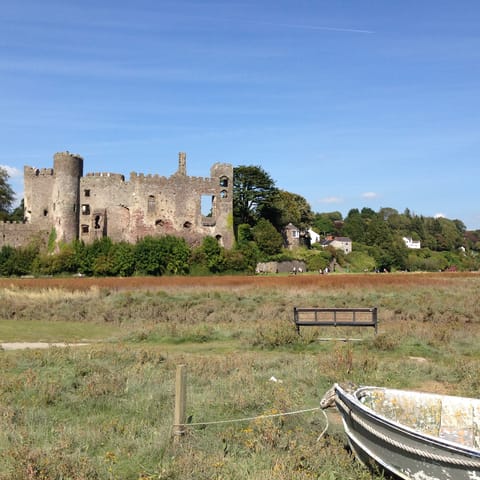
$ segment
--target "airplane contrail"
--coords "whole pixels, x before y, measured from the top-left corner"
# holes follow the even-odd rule
[[[365,34],[374,34],[375,32],[370,30],[360,29],[355,29],[336,27],[317,26],[313,25],[299,24],[272,23],[267,22],[261,22],[262,24],[276,26],[284,27],[301,29],[320,30],[332,31],[341,32],[358,33]]]

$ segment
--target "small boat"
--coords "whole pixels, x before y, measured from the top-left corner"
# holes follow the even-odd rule
[[[381,469],[388,475],[398,479],[415,480],[480,480],[480,399],[476,399],[367,386],[363,387],[342,386],[336,383],[325,395],[320,404],[323,409],[335,405],[341,414],[345,431],[351,448],[356,457],[367,466]]]

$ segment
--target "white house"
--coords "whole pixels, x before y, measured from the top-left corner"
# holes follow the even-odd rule
[[[352,253],[352,240],[347,237],[332,237],[322,241],[322,247],[331,246],[338,250],[342,250],[346,254]]]
[[[320,234],[317,233],[311,229],[307,229],[309,230],[307,231],[310,238],[311,244],[318,243],[320,243],[321,239],[321,238]]]
[[[421,242],[419,241],[415,241],[410,237],[403,237],[403,241],[404,241],[407,248],[414,249],[420,249],[421,247]]]

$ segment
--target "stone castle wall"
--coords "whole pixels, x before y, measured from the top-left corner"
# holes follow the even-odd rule
[[[0,245],[11,245],[14,240],[16,246],[25,245],[35,233],[55,230],[57,240],[69,242],[77,238],[89,243],[106,235],[116,242],[123,241],[134,243],[147,235],[160,236],[169,234],[182,237],[192,244],[199,244],[205,236],[213,236],[226,248],[233,246],[233,168],[230,164],[216,163],[211,168],[209,177],[191,177],[186,174],[186,155],[179,153],[178,171],[169,177],[131,173],[129,180],[125,180],[124,175],[112,173],[88,173],[83,176],[83,158],[68,152],[54,154],[54,169],[25,167],[24,171],[25,187],[25,223],[14,226],[4,226],[5,234],[0,239]],[[206,198],[212,203],[209,213],[202,212],[202,201]]]
[[[47,244],[48,241],[49,231],[39,229],[35,226],[23,223],[9,222],[0,222],[0,247],[7,245],[17,248],[25,246],[30,242],[37,239],[43,244]]]

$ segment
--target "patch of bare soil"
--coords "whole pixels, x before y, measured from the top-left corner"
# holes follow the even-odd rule
[[[7,343],[0,343],[0,349],[5,350],[35,349],[44,349],[52,347],[61,347],[59,348],[68,347],[75,347],[88,345],[88,343],[74,343],[76,344],[62,342],[58,343],[36,342],[11,342]]]

